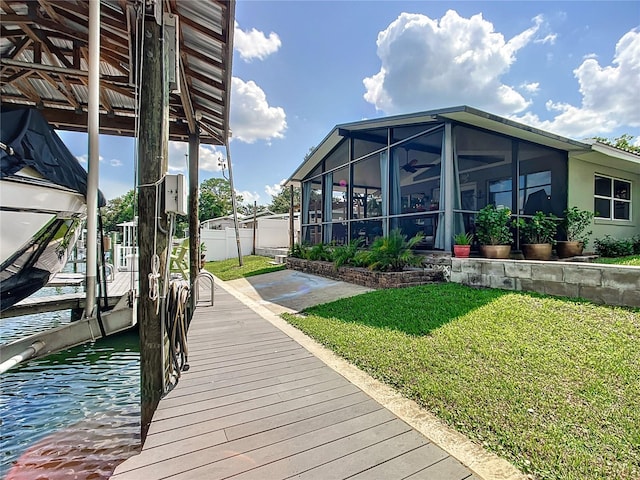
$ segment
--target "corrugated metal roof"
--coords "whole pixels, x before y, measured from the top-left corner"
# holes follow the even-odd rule
[[[0,4],[1,20],[0,59],[1,75],[0,98],[2,102],[40,107],[51,124],[60,129],[86,131],[88,91],[88,28],[89,2],[85,0],[67,0],[63,2],[52,0],[3,0]],[[198,126],[201,143],[224,145],[229,135],[229,108],[235,8],[235,0],[207,0],[189,1],[167,0],[161,3],[165,12],[175,16],[179,26],[180,93],[170,94],[170,140],[185,140]],[[134,0],[101,0],[101,133],[132,136],[135,130],[136,94],[134,85],[136,45],[140,44],[139,24],[146,1]]]

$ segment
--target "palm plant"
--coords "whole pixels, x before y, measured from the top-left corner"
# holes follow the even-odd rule
[[[352,264],[357,253],[359,248],[364,241],[360,238],[356,238],[346,245],[342,245],[334,247],[332,254],[333,259],[335,268],[338,269],[340,266]]]
[[[421,260],[420,256],[413,253],[412,249],[424,239],[424,235],[420,232],[407,241],[406,235],[403,235],[400,229],[393,229],[387,237],[378,237],[373,243],[368,253],[368,262],[370,270],[387,271],[402,271],[406,266],[419,264]]]

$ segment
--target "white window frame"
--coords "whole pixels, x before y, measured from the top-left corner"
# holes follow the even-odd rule
[[[604,174],[594,173],[594,199],[602,199],[610,202],[610,216],[608,217],[599,216],[595,209],[595,204],[594,207],[594,218],[601,220],[622,221],[631,221],[632,217],[632,197],[633,187],[632,182],[633,181]],[[596,177],[609,179],[611,183],[611,196],[596,195],[595,190],[595,185]],[[626,182],[629,186],[629,199],[622,199],[614,197],[614,181]],[[629,218],[615,218],[615,202],[629,203]]]

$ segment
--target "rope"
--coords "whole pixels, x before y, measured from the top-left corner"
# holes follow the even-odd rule
[[[149,286],[149,297],[151,301],[156,302],[156,316],[159,311],[159,281],[160,275],[159,271],[160,267],[160,257],[155,253],[152,257],[151,266],[151,273],[148,274]]]

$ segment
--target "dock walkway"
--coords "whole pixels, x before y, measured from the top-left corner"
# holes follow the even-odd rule
[[[304,479],[406,479],[457,480],[478,478],[458,461],[316,357],[294,340],[224,289],[216,285],[214,307],[197,308],[189,332],[189,370],[183,374],[177,386],[161,401],[155,414],[142,452],[119,465],[111,478],[115,480],[194,479],[212,480],[225,478],[273,480],[294,477]]]

